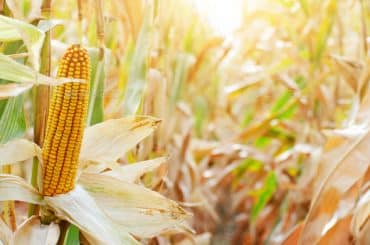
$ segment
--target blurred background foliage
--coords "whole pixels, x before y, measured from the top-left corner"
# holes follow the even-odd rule
[[[365,205],[369,206],[369,167],[359,173],[349,173],[339,167],[349,165],[347,158],[357,146],[348,142],[369,142],[368,131],[369,113],[367,107],[368,103],[370,52],[370,2],[365,0],[208,0],[203,1],[179,0],[115,0],[103,1],[103,31],[99,37],[96,11],[98,0],[53,0],[51,10],[52,36],[52,75],[56,73],[58,59],[68,44],[81,43],[88,47],[104,47],[104,61],[95,48],[94,75],[97,82],[93,87],[94,109],[89,116],[90,123],[131,114],[152,115],[162,119],[160,128],[121,161],[126,163],[169,154],[168,164],[155,173],[145,176],[143,180],[148,186],[179,202],[194,213],[188,224],[188,232],[174,232],[146,241],[151,244],[275,244],[288,243],[302,229],[318,243],[340,239],[343,244],[369,240],[369,222],[361,223],[361,229],[352,221],[361,210],[362,217],[368,217],[369,212],[358,206],[358,199],[365,198]],[[13,114],[18,128],[31,128],[30,98],[26,96],[24,108],[15,106],[23,101],[23,95],[0,102],[1,120],[7,117],[4,112],[10,107],[18,108],[18,113]],[[7,1],[15,18],[32,23],[39,18],[41,0]],[[325,188],[347,174],[358,188],[350,198],[345,194],[325,199]],[[323,229],[318,234],[310,230],[310,222]],[[357,135],[357,128],[366,133]],[[331,216],[322,219],[319,214]]]

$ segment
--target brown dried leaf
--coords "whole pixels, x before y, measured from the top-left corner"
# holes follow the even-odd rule
[[[369,166],[370,152],[370,132],[368,128],[366,135],[364,134],[356,139],[347,149],[342,156],[337,157],[338,163],[336,167],[326,179],[318,194],[313,200],[302,234],[300,241],[301,244],[312,244],[318,241],[324,228],[339,208],[340,201],[347,193],[363,176]],[[346,202],[355,202],[356,195],[350,195],[353,197]]]

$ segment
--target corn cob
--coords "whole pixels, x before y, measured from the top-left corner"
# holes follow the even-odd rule
[[[84,83],[75,82],[59,85],[54,88],[50,104],[42,156],[43,158],[43,170],[42,191],[43,195],[50,196],[65,193],[73,189],[78,166],[78,161],[88,105],[89,87],[89,58],[86,50],[77,45],[72,45],[67,51],[62,58],[58,72],[58,77],[81,79],[88,81]]]

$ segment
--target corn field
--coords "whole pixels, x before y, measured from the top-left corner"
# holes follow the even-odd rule
[[[0,0],[0,245],[124,245],[137,244],[160,245],[314,245],[370,245],[370,0],[73,0]]]

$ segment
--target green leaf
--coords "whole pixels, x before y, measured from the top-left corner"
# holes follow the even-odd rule
[[[99,59],[99,50],[95,48],[88,50],[91,62],[91,71],[90,88],[89,105],[87,121],[87,125],[93,125],[103,121],[104,115],[103,101],[104,91],[105,69],[105,59]],[[107,54],[107,52],[104,53]]]
[[[254,117],[254,109],[252,107],[248,107],[245,113],[244,114],[243,121],[242,119],[241,126],[244,128],[249,125],[252,121]]]
[[[316,44],[313,55],[313,60],[316,65],[319,63],[327,47],[328,41],[333,28],[334,22],[336,17],[337,7],[337,1],[335,0],[330,0],[326,2],[325,11],[325,18],[322,19],[320,25],[316,28],[318,28],[318,32],[316,38]]]
[[[188,70],[190,62],[190,57],[192,56],[185,54],[181,53],[177,56],[176,60],[176,64],[174,76],[173,87],[171,97],[172,106],[174,106],[179,99],[182,91],[183,83],[187,75]]]
[[[278,139],[288,146],[292,146],[292,145],[295,141],[295,135],[293,134],[289,131],[280,127],[276,126],[271,128],[270,129],[267,134],[267,137]]]
[[[184,38],[184,48],[186,52],[191,52],[193,50],[194,38],[194,33],[195,21],[193,21],[187,31]]]
[[[124,97],[123,108],[125,115],[132,115],[136,114],[141,103],[145,85],[146,81],[147,57],[149,53],[150,43],[150,29],[152,12],[152,8],[149,6],[147,9],[140,32],[138,36],[137,42],[135,47],[131,64],[130,68]]]
[[[279,97],[273,106],[270,113],[275,114],[282,110],[284,107],[290,100],[293,96],[293,93],[289,91],[286,91]]]
[[[238,179],[239,178],[242,177],[245,172],[248,171],[254,172],[259,170],[262,168],[263,164],[263,162],[257,160],[252,158],[248,158],[242,162],[235,171],[236,171],[236,175]]]
[[[309,14],[309,10],[307,0],[299,0],[299,3],[301,7],[306,15],[307,17]]]
[[[14,138],[19,137],[25,133],[26,127],[24,112],[23,107],[23,95],[19,95],[6,100],[0,100],[0,144],[3,144]],[[23,42],[19,41],[7,43],[4,47],[3,52],[6,54],[11,53],[15,53],[22,49]],[[5,86],[10,86],[9,81],[4,80],[0,80],[0,85]],[[7,72],[14,72],[13,70],[7,71],[1,71],[5,67],[1,66],[0,69],[0,76]],[[19,63],[14,61],[15,64],[23,65],[20,63],[24,63],[24,59],[19,59]]]
[[[72,224],[70,224],[66,232],[65,238],[63,244],[64,245],[78,245],[80,244],[79,237],[79,228]]]
[[[254,222],[261,211],[266,205],[275,192],[277,188],[277,181],[276,176],[274,172],[270,172],[267,176],[264,183],[263,187],[259,190],[259,194],[256,203],[253,205],[252,210],[251,217]]]
[[[307,81],[303,75],[298,75],[298,76],[294,78],[295,83],[297,84],[300,89],[306,88],[305,87],[307,83]]]
[[[25,130],[26,130],[26,126],[23,108],[23,96],[18,96],[9,99],[0,101],[0,144],[5,143],[14,138],[19,137],[24,134]]]
[[[46,76],[29,67],[18,62],[14,60],[8,56],[0,53],[0,79],[21,83],[34,84],[38,84],[55,85],[67,82],[80,82],[84,81],[80,79],[64,78],[54,78]]]
[[[45,37],[45,33],[33,25],[27,23],[19,20],[7,17],[0,15],[0,41],[7,42],[19,40],[23,40],[23,41],[27,47],[29,54],[30,61],[33,66],[34,70],[39,70],[40,64],[39,56],[43,43]]]
[[[296,111],[298,107],[299,106],[295,103],[291,105],[286,108],[285,109],[285,110],[278,114],[277,118],[281,120],[286,119],[288,119],[292,117]]]
[[[263,148],[269,145],[270,142],[271,144],[271,138],[262,136],[258,138],[257,138],[254,143],[254,145],[258,148]]]

